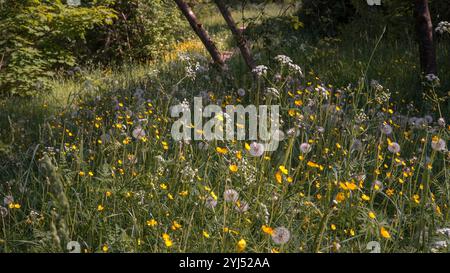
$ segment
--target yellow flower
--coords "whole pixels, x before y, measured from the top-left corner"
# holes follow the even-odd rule
[[[97,208],[98,211],[103,211],[104,209],[104,208],[100,203]]]
[[[273,233],[273,229],[271,227],[264,225],[262,227],[262,231],[267,234],[270,235],[274,234]]]
[[[369,218],[373,219],[377,218],[376,217],[375,213],[371,211],[371,212],[368,213]]]
[[[233,172],[237,172],[238,170],[238,166],[234,164],[233,164],[229,166],[230,171]]]
[[[381,236],[387,239],[391,238],[391,236],[389,232],[383,227],[381,227],[380,232]]]
[[[330,228],[332,229],[330,230],[334,230],[332,231],[336,230],[336,225],[335,224],[331,224]]]
[[[162,236],[163,239],[166,246],[167,247],[171,247],[173,244],[172,240],[171,240],[169,235],[166,233],[165,232]]]
[[[105,193],[106,197],[109,197],[113,194],[109,191],[108,191]]]
[[[362,194],[361,198],[365,201],[369,201],[370,199],[370,197],[365,194]]]
[[[227,148],[225,148],[217,147],[216,150],[219,154],[224,154],[222,155],[227,154],[228,151]]]
[[[182,228],[182,225],[177,222],[178,221],[173,221],[173,224],[171,228],[173,229],[171,230],[175,230],[174,231],[178,229]]]
[[[343,192],[339,192],[336,196],[336,201],[341,202],[345,200],[345,194]]]
[[[243,239],[241,239],[237,244],[237,248],[239,252],[243,252],[245,249],[247,245],[246,241]]]
[[[276,181],[281,184],[282,182],[282,175],[280,171],[277,171],[275,175]]]
[[[208,232],[207,231],[203,231],[202,233],[205,238],[209,238],[210,236]]]
[[[79,176],[84,176],[85,174],[85,172],[81,171],[77,174],[79,174]]]
[[[287,175],[288,174],[288,170],[284,167],[286,166],[281,165],[280,167],[279,165],[279,169],[283,174]]]
[[[107,251],[108,253],[109,248],[107,244],[105,244],[104,246],[103,244],[102,251],[106,253]]]
[[[157,225],[158,223],[156,220],[152,219],[150,220],[149,220],[146,222],[147,226],[153,227]]]

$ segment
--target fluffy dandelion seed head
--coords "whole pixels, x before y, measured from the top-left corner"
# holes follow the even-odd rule
[[[372,188],[377,191],[382,191],[384,187],[382,182],[378,180],[375,180],[372,185]]]
[[[438,121],[438,125],[442,127],[445,127],[446,123],[444,118],[439,118]]]
[[[217,205],[217,200],[210,196],[208,196],[205,201],[205,206],[212,209],[213,207],[214,209]]]
[[[237,93],[240,97],[244,97],[246,94],[246,93],[245,89],[241,88],[240,87],[237,91]]]
[[[393,142],[388,145],[388,149],[390,152],[395,154],[400,152],[401,149],[399,144],[395,142]]]
[[[133,131],[132,134],[135,139],[141,139],[145,137],[146,135],[146,133],[144,129],[139,126],[140,127],[136,127]]]
[[[301,152],[305,154],[309,153],[312,149],[311,145],[308,143],[302,143],[300,146],[300,148]]]
[[[7,216],[8,214],[8,209],[2,206],[0,206],[0,217],[2,217],[2,218]]]
[[[14,203],[14,197],[10,195],[8,195],[4,197],[3,202],[5,206],[7,206],[13,203]]]
[[[250,145],[250,149],[249,151],[250,155],[254,156],[255,157],[259,157],[263,155],[264,153],[264,145],[260,143],[254,142],[251,144]]]
[[[391,126],[387,124],[383,124],[380,129],[382,133],[386,135],[390,135],[391,134],[393,130]]]
[[[242,201],[240,200],[236,202],[235,207],[235,208],[238,212],[243,213],[249,210],[249,206],[247,202],[246,201]]]
[[[287,228],[283,227],[278,227],[274,229],[272,235],[272,239],[274,242],[274,243],[279,245],[284,244],[288,242],[290,238],[290,232]]]
[[[446,149],[446,143],[443,139],[436,137],[434,137],[431,143],[431,146],[433,150],[438,151],[445,151]]]
[[[233,189],[229,189],[224,192],[224,200],[227,202],[235,202],[237,201],[239,197],[239,193],[235,190]]]

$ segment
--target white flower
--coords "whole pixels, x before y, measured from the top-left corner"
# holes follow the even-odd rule
[[[401,149],[399,144],[395,142],[393,142],[388,145],[388,149],[390,152],[396,154],[394,153],[399,153]]]
[[[439,23],[435,30],[437,30],[435,31],[440,34],[449,33],[450,35],[450,22],[446,21],[443,21]]]
[[[224,200],[227,202],[235,202],[237,201],[239,197],[239,193],[235,190],[233,189],[229,189],[224,192]]]
[[[439,229],[436,231],[439,235],[440,234],[444,235],[450,238],[450,228],[441,228],[443,229]]]
[[[431,141],[431,146],[433,150],[438,151],[445,151],[446,149],[446,143],[443,139],[439,138],[433,138],[432,143]]]
[[[260,66],[257,66],[251,71],[255,74],[259,77],[260,77],[267,74],[268,69],[267,67],[263,65],[258,65]]]
[[[275,57],[275,60],[284,65],[288,65],[293,63],[292,59],[290,57],[283,55],[279,55]]]
[[[302,78],[303,76],[303,72],[300,66],[296,64],[289,64],[289,67],[291,71],[294,71],[292,72],[299,74]]]
[[[390,135],[391,134],[393,130],[391,126],[387,124],[383,124],[380,129],[382,133],[386,135]]]
[[[133,130],[132,134],[135,139],[141,139],[146,136],[146,134],[145,130],[144,130],[139,126],[137,127]]]
[[[439,118],[438,121],[438,125],[442,127],[445,127],[446,123],[444,118]]]
[[[263,155],[264,153],[264,145],[260,143],[254,142],[251,144],[250,145],[250,149],[249,151],[250,155],[254,156],[255,157],[259,157]]]
[[[287,228],[283,227],[278,227],[274,229],[272,235],[272,240],[273,240],[275,244],[284,244],[288,242],[290,238],[290,232]]]
[[[302,143],[300,146],[300,148],[301,152],[305,154],[309,153],[312,149],[311,145],[308,143]]]

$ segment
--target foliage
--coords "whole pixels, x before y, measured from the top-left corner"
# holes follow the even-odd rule
[[[84,42],[87,31],[97,25],[111,24],[116,15],[112,9],[101,5],[88,7],[80,7],[74,8],[66,5],[59,1],[23,0],[19,1],[9,1],[1,5],[0,22],[1,35],[0,46],[0,55],[2,59],[0,78],[0,96],[30,96],[47,89],[47,80],[54,75],[54,71],[58,68],[74,66],[76,62],[76,52],[79,45]]]
[[[117,12],[118,16],[113,24],[100,26],[89,32],[87,38],[89,42],[88,54],[85,55],[85,60],[92,62],[98,61],[103,63],[141,61],[146,61],[160,57],[162,53],[166,51],[178,40],[183,38],[187,25],[181,16],[173,0],[154,0],[150,1],[136,0],[127,1],[123,0],[113,1],[109,6]]]

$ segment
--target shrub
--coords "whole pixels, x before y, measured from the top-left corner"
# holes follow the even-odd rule
[[[3,4],[0,14],[0,58],[0,97],[16,96],[25,97],[35,95],[39,91],[46,90],[48,78],[54,75],[55,69],[75,65],[76,61],[75,50],[84,40],[87,31],[97,25],[111,24],[116,15],[112,9],[102,5],[93,5],[89,7],[80,7],[74,8],[66,5],[59,0],[54,1],[36,0],[23,0],[19,1],[9,1]]]

